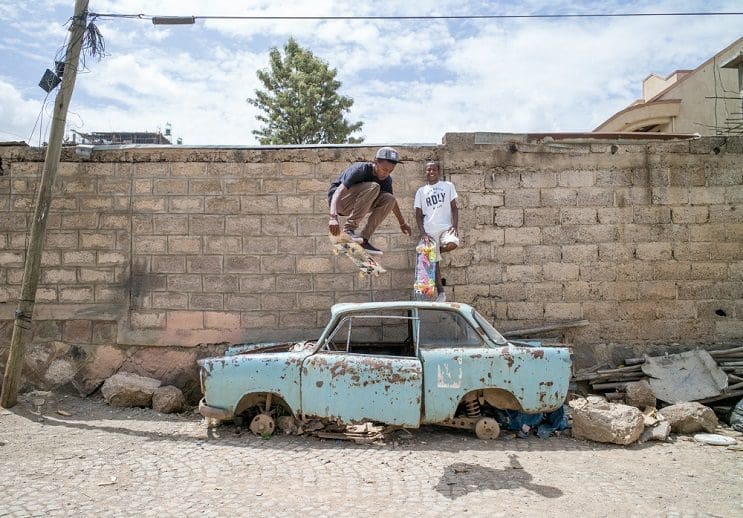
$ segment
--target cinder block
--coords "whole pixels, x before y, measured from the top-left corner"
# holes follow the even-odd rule
[[[89,320],[68,320],[63,323],[63,332],[62,337],[64,341],[75,343],[81,343],[85,344],[91,342],[92,334],[92,322]]]
[[[167,328],[173,330],[184,329],[182,330],[193,329],[204,329],[204,312],[200,311],[167,311]],[[157,315],[165,315],[165,312],[158,312]],[[162,326],[159,319],[158,318],[158,323]]]
[[[137,310],[130,313],[130,324],[133,329],[165,329],[166,319],[166,311],[141,311]],[[178,326],[178,328],[187,328],[183,326]]]

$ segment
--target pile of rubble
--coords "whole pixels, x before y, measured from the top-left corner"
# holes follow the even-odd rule
[[[695,439],[709,444],[734,445],[743,434],[719,424],[718,414],[725,417],[734,415],[733,407],[743,394],[743,346],[714,351],[696,350],[654,357],[633,358],[626,360],[624,365],[616,368],[593,368],[577,372],[572,379],[577,386],[587,383],[593,396],[571,400],[573,435],[578,438],[627,445],[636,441],[667,440],[671,432],[682,434],[696,434]],[[704,404],[719,402],[713,409]]]
[[[185,398],[181,390],[174,386],[161,386],[160,380],[141,376],[131,373],[120,372],[106,379],[101,388],[101,392],[106,402],[111,406],[124,407],[151,407],[156,411],[162,413],[176,413],[182,411],[186,403]]]
[[[627,385],[643,379],[649,380],[660,399],[673,403],[682,400],[706,403],[743,396],[743,346],[725,349],[709,351],[699,349],[677,354],[669,354],[658,357],[631,358],[624,361],[624,365],[617,368],[603,368],[599,366],[577,372],[572,379],[576,382],[586,382],[591,386],[592,392],[604,393],[608,401],[624,400]]]

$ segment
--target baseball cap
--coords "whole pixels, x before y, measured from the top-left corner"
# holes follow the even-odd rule
[[[391,147],[383,147],[378,149],[376,153],[375,158],[376,159],[386,160],[395,163],[400,163],[399,154],[396,150]]]

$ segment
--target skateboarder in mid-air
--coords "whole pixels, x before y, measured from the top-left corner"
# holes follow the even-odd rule
[[[414,205],[417,223],[420,234],[420,240],[426,245],[433,245],[437,253],[435,253],[437,301],[445,301],[446,297],[441,277],[440,266],[440,253],[454,250],[459,245],[458,230],[458,207],[456,201],[457,193],[453,183],[439,179],[440,169],[438,162],[430,161],[426,163],[425,172],[426,184],[418,189],[415,196]]]
[[[373,162],[357,162],[347,167],[331,185],[328,194],[330,210],[329,219],[329,230],[331,235],[337,238],[341,237],[360,244],[367,253],[373,255],[381,255],[383,252],[371,244],[369,240],[376,229],[391,211],[395,214],[402,232],[409,236],[413,231],[405,221],[393,193],[391,172],[400,161],[398,152],[390,147],[381,147],[376,153]],[[356,230],[363,218],[368,215],[368,219],[363,229],[357,235]],[[341,231],[338,215],[347,217]]]

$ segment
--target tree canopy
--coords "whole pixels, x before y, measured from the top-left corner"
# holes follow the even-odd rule
[[[255,118],[263,124],[263,128],[252,131],[262,145],[281,144],[325,144],[358,143],[363,141],[363,136],[352,137],[352,133],[359,132],[364,122],[351,123],[345,116],[353,104],[353,99],[339,94],[338,90],[342,83],[336,79],[337,71],[302,47],[291,37],[284,47],[284,55],[275,47],[270,50],[270,68],[257,71],[257,75],[264,88],[255,90],[255,97],[247,100],[262,111]]]

